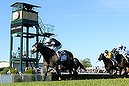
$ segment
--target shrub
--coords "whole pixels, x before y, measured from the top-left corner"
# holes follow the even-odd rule
[[[36,74],[34,69],[30,68],[26,70],[24,74],[25,74],[23,80],[26,81],[35,81],[36,78],[34,74]]]
[[[18,74],[18,70],[17,70],[14,68],[10,68],[10,73],[13,74]]]
[[[6,67],[3,69],[4,70],[0,72],[0,74],[7,74],[8,70],[9,72],[10,67]]]
[[[8,72],[10,68],[11,67],[5,67],[3,71]]]
[[[0,74],[5,75],[3,74],[8,74],[4,71],[1,71]]]
[[[35,74],[35,70],[33,69],[30,69],[26,70],[24,74]]]
[[[3,70],[3,71],[0,72],[0,74],[7,74],[7,73],[10,69],[10,73],[13,74],[18,74],[18,70],[14,69],[16,68],[5,67]]]

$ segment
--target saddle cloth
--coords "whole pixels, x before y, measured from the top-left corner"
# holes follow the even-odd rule
[[[65,55],[64,55],[60,57],[60,61],[66,61],[67,60],[67,56]]]
[[[67,60],[67,56],[65,52],[63,51],[58,51],[57,55],[58,53],[58,58],[60,62],[65,61]]]

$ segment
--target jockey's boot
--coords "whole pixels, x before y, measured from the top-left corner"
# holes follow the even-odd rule
[[[114,63],[113,62],[113,66],[116,66],[114,67],[118,66],[118,64],[115,58],[111,58],[111,59]]]
[[[113,58],[112,57],[113,65],[117,71],[118,70],[119,70],[117,61]]]

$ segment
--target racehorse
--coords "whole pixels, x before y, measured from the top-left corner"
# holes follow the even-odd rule
[[[98,60],[100,61],[103,60],[105,67],[105,68],[110,75],[112,77],[115,73],[115,76],[117,74],[117,70],[115,66],[114,66],[112,61],[104,56],[104,53],[101,53],[99,56]],[[114,73],[113,74],[114,70],[116,70],[116,72]]]
[[[67,60],[62,63],[60,63],[60,62],[57,55],[55,51],[49,48],[42,43],[38,42],[39,43],[35,43],[32,47],[31,52],[32,54],[36,52],[40,52],[43,56],[45,61],[44,63],[45,73],[44,79],[45,81],[48,72],[48,68],[50,67],[54,68],[54,71],[55,69],[57,73],[60,78],[62,78],[62,77],[58,68],[59,63],[65,67],[65,69],[69,70],[70,76],[72,79],[72,72],[74,72],[73,67],[74,69],[73,55],[72,53],[66,50],[63,51],[65,52],[67,56]],[[60,69],[63,70],[63,69],[64,68]]]
[[[126,68],[129,67],[129,63],[127,62],[125,58],[127,57],[125,57],[121,54],[117,53],[119,52],[115,50],[117,50],[115,47],[111,52],[114,54],[115,58],[118,63],[118,66],[120,70],[120,73],[119,74],[121,75],[123,68],[124,70],[124,71],[123,75],[127,76],[128,73]]]

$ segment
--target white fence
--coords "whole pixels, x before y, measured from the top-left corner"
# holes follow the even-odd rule
[[[22,82],[26,82],[39,81],[43,81],[44,77],[44,75],[32,74],[34,75],[30,74],[25,74],[23,75],[0,75],[0,83],[9,83]],[[51,81],[52,77],[51,79],[51,75],[49,75],[46,77],[46,81]]]
[[[0,83],[11,83],[12,81],[12,76],[10,75],[0,75]]]

